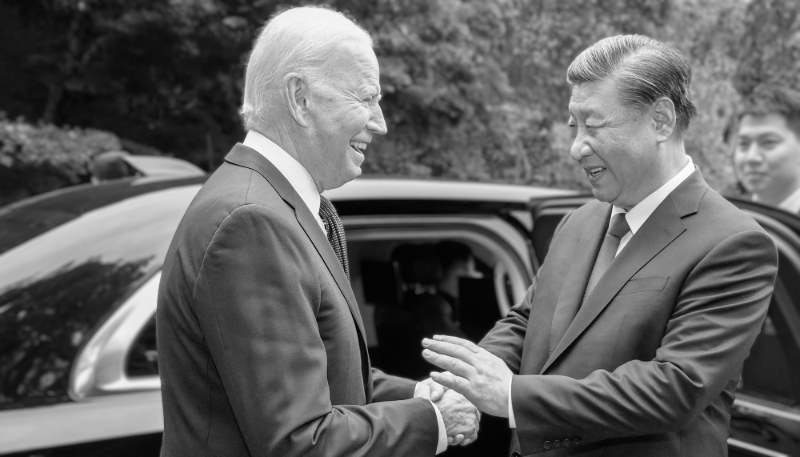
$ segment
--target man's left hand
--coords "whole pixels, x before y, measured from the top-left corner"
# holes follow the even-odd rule
[[[431,378],[442,385],[459,392],[482,411],[498,417],[508,417],[509,387],[513,373],[501,359],[467,340],[449,336],[435,335],[433,340],[427,338],[423,339],[423,356],[425,360],[451,373],[431,373]]]

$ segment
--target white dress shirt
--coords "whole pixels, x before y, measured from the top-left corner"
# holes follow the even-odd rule
[[[320,194],[310,174],[302,165],[279,146],[266,137],[256,131],[250,130],[242,144],[255,150],[275,166],[278,170],[287,180],[292,187],[296,191],[326,235],[324,224],[319,215],[320,201]]]
[[[683,182],[694,172],[695,168],[692,159],[687,156],[688,162],[675,176],[628,211],[625,218],[630,228],[629,232],[621,238],[620,243],[615,255],[619,255],[622,250],[660,204]],[[509,424],[510,428],[516,428],[516,424],[513,412],[511,396],[511,383],[509,383],[509,397],[508,402]],[[614,206],[612,206],[611,217],[619,213],[626,213],[625,209]]]
[[[310,174],[302,165],[279,146],[269,139],[256,131],[250,130],[242,144],[255,150],[276,167],[298,194],[316,220],[323,232],[327,236],[324,224],[319,215],[320,201],[320,194]],[[448,447],[446,430],[441,413],[436,405],[432,401],[438,424],[438,441],[436,454],[443,452]],[[418,383],[415,388],[414,397],[430,397],[430,391],[428,387]]]

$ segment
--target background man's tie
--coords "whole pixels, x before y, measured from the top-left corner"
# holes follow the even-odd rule
[[[589,278],[583,298],[580,303],[569,304],[569,310],[567,306],[556,309],[551,326],[550,352],[552,352],[565,333],[581,306],[613,261],[622,237],[631,230],[625,218],[625,213],[619,213],[613,216],[599,251],[593,268]]]
[[[320,194],[320,204],[319,215],[324,224],[327,234],[327,238],[337,256],[339,261],[343,268],[348,281],[350,280],[346,241],[344,230],[340,219],[334,207],[328,199]]]

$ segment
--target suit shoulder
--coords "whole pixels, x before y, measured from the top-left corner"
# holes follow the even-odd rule
[[[702,198],[696,215],[698,223],[705,225],[707,230],[710,229],[716,230],[723,234],[731,235],[740,232],[749,231],[766,232],[754,219],[718,193],[712,189],[709,189]]]

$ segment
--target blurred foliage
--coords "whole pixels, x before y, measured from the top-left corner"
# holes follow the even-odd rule
[[[693,94],[700,112],[686,136],[687,149],[712,186],[724,191],[734,190],[735,180],[725,138],[740,95],[765,81],[796,85],[800,58],[797,0],[385,0],[329,0],[325,2],[256,0],[0,0],[0,59],[19,63],[0,68],[0,107],[13,116],[112,131],[127,145],[148,145],[210,168],[244,135],[238,115],[244,66],[251,43],[266,19],[283,7],[322,2],[349,14],[373,35],[379,60],[389,134],[374,141],[364,167],[367,173],[496,181],[586,189],[585,179],[569,158],[570,132],[564,125],[570,89],[564,78],[567,66],[580,51],[605,36],[639,32],[663,41],[683,52],[694,69]],[[208,159],[208,143],[216,153],[216,158]]]
[[[88,167],[92,156],[101,152],[121,149],[120,141],[116,136],[110,133],[92,129],[60,128],[50,124],[33,125],[20,120],[11,121],[0,117],[0,206],[9,202],[51,190],[89,181],[90,175]]]

